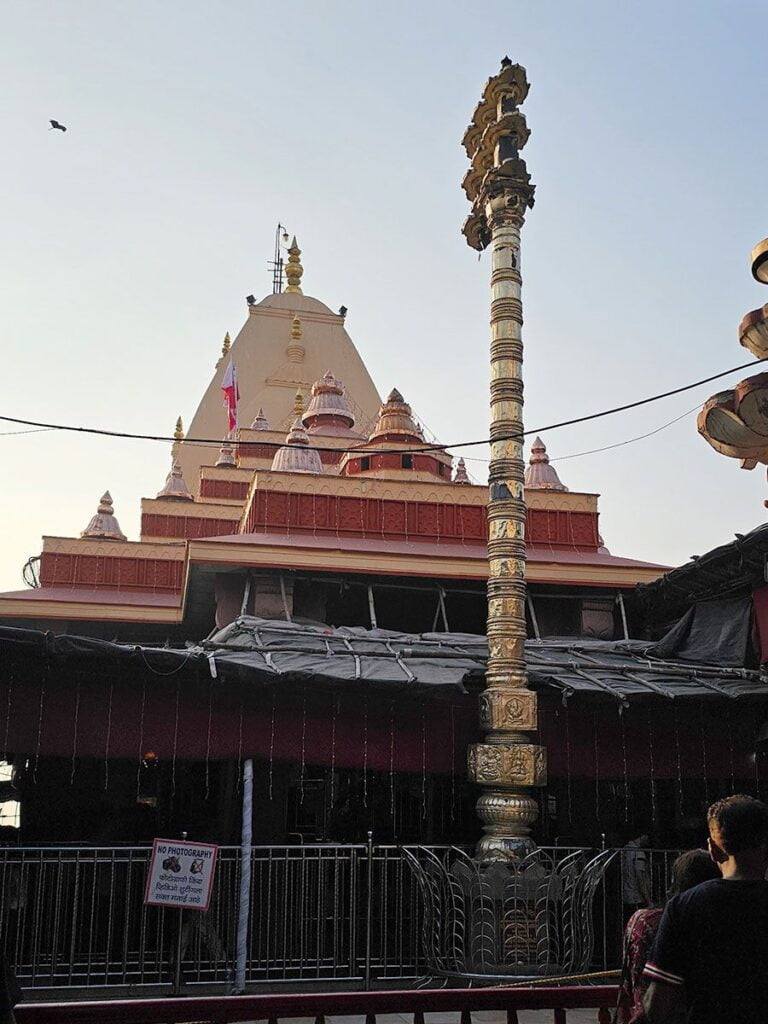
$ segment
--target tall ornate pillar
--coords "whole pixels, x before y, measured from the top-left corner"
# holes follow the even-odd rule
[[[529,91],[525,70],[505,57],[500,72],[489,80],[462,141],[472,164],[462,183],[473,208],[462,230],[470,246],[481,251],[491,246],[491,333],[490,366],[491,452],[488,513],[489,537],[488,623],[489,657],[485,689],[480,702],[481,725],[486,734],[483,742],[469,748],[469,778],[483,787],[476,807],[485,832],[476,849],[480,860],[502,860],[523,856],[535,846],[528,833],[539,812],[533,789],[546,783],[546,750],[530,741],[537,724],[536,694],[527,689],[525,658],[525,516],[523,443],[522,314],[520,260],[520,234],[527,209],[533,205],[534,189],[524,161],[518,156],[529,135],[525,119],[518,107]]]

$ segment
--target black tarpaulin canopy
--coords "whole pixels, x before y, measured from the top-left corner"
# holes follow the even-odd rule
[[[387,630],[315,625],[242,617],[202,642],[182,648],[154,647],[0,626],[0,664],[18,657],[59,667],[135,662],[156,675],[191,672],[209,674],[224,684],[237,682],[256,689],[297,684],[339,690],[379,690],[393,697],[403,692],[425,699],[450,699],[481,687],[487,659],[487,642],[484,636],[456,633],[406,634]],[[653,656],[657,648],[645,641],[607,641],[579,639],[527,640],[526,659],[530,686],[539,690],[552,688],[570,695],[632,702],[657,698],[710,700],[765,697],[768,691],[758,672],[726,665],[693,663],[679,658]]]

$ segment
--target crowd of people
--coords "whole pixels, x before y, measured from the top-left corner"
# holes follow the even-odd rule
[[[625,876],[631,880],[624,893],[625,909],[631,913],[626,928],[617,1020],[622,1024],[766,1024],[768,1017],[768,806],[752,797],[737,794],[714,804],[708,809],[708,850],[690,850],[678,857],[673,866],[669,897],[664,908],[649,906],[650,890],[643,885],[643,835],[625,846]]]

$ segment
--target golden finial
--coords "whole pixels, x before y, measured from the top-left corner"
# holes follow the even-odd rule
[[[305,409],[303,397],[300,386],[296,392],[294,404],[294,413],[296,418],[301,418]]]
[[[225,357],[229,352],[231,345],[231,341],[230,337],[229,332],[226,332],[223,342],[222,347],[222,357]]]
[[[178,417],[173,435],[174,441],[172,447],[172,461],[174,462],[178,459],[181,447],[181,443],[184,438],[184,434],[182,418]]]
[[[296,314],[293,318],[291,326],[291,341],[286,349],[286,353],[290,362],[303,362],[305,354],[305,349],[301,342],[302,328],[301,321]]]
[[[297,244],[295,235],[288,251],[289,255],[285,268],[285,274],[288,281],[288,284],[285,290],[288,293],[303,294],[300,285],[303,274],[303,268],[299,258],[302,253]]]

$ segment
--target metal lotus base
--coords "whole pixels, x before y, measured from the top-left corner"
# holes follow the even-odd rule
[[[423,946],[429,972],[436,975],[493,980],[513,979],[518,980],[579,974],[588,970],[594,949],[593,906],[595,892],[615,851],[606,850],[591,858],[586,850],[537,849],[519,860],[480,862],[454,847],[438,851],[420,847],[403,851],[417,879],[424,901]]]

